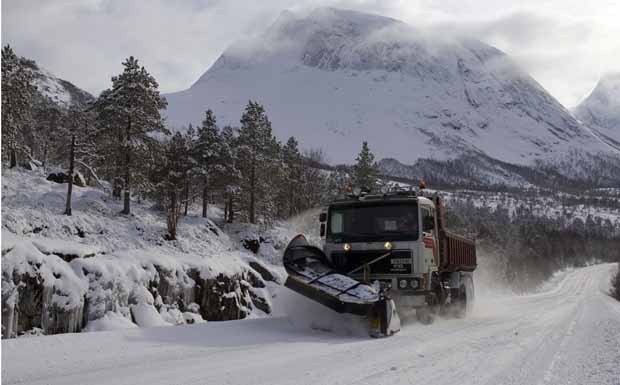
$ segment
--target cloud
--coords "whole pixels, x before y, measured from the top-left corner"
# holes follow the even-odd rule
[[[517,62],[565,105],[573,106],[591,90],[603,72],[616,70],[620,60],[620,25],[616,20],[620,12],[620,2],[605,0],[587,3],[580,0],[523,0],[519,2],[484,0],[333,0],[274,0],[252,1],[230,0],[204,0],[180,1],[154,0],[147,2],[135,0],[4,0],[2,4],[2,42],[13,44],[18,54],[32,58],[54,73],[96,94],[110,85],[110,77],[120,71],[123,59],[130,55],[136,56],[158,80],[163,91],[169,92],[187,88],[234,42],[256,35],[270,25],[284,9],[298,10],[327,5],[381,14],[407,22],[417,28],[450,30],[460,35],[468,35],[495,46],[511,55]]]
[[[510,54],[513,59],[563,103],[570,107],[578,103],[592,88],[602,73],[613,70],[614,60],[619,59],[613,47],[620,48],[616,41],[609,40],[605,46],[608,50],[600,50],[601,39],[605,40],[605,35],[597,31],[598,24],[579,20],[565,19],[526,12],[519,12],[488,20],[472,20],[434,25],[435,29],[450,30],[457,35],[467,35],[484,41]]]

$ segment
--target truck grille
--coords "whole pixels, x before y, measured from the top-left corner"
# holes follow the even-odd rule
[[[394,250],[391,255],[371,265],[370,266],[370,274],[412,274],[412,262],[410,250]],[[336,268],[345,273],[349,272],[385,254],[387,250],[373,250],[361,251],[351,251],[346,253],[342,252],[334,252],[330,255]]]

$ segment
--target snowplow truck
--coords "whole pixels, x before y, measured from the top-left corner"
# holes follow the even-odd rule
[[[374,337],[390,336],[400,330],[400,313],[415,309],[415,315],[421,323],[431,323],[437,315],[464,317],[473,300],[474,290],[472,274],[477,265],[475,242],[447,231],[445,227],[445,210],[440,195],[428,197],[414,191],[401,191],[382,195],[349,195],[334,201],[319,215],[322,248],[310,245],[302,234],[290,241],[284,253],[283,262],[288,274],[285,286],[337,312],[353,314],[368,318],[369,334]]]

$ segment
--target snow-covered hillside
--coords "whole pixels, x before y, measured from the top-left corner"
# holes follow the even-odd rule
[[[620,73],[609,73],[602,77],[590,95],[581,103],[575,108],[574,113],[576,117],[586,124],[605,142],[619,150],[620,150]]]
[[[49,71],[31,62],[31,66],[34,77],[34,82],[37,90],[40,95],[45,101],[54,103],[60,107],[65,109],[73,105],[82,106],[95,99],[92,95],[69,82],[59,78],[54,75]]]
[[[239,237],[229,237],[216,223],[222,214],[216,209],[211,211],[210,220],[194,216],[183,217],[180,223],[180,235],[177,241],[165,241],[166,227],[164,214],[151,208],[149,202],[134,203],[132,216],[120,216],[122,203],[99,189],[75,186],[73,190],[73,216],[63,216],[67,185],[48,181],[36,171],[27,172],[16,170],[3,170],[2,183],[2,337],[41,332],[49,334],[122,327],[193,323],[204,320],[223,320],[262,316],[271,311],[270,281],[281,281],[279,275],[242,248]],[[251,230],[246,227],[241,237],[252,237]]]
[[[432,35],[391,18],[331,8],[320,8],[302,16],[285,11],[265,34],[252,41],[241,42],[227,50],[205,74],[188,90],[167,95],[169,124],[177,127],[201,121],[205,109],[213,108],[221,124],[237,125],[248,99],[257,100],[265,105],[277,136],[283,140],[294,134],[305,148],[323,148],[330,163],[352,163],[362,141],[367,139],[378,158],[391,157],[409,165],[420,158],[453,159],[463,155],[480,155],[510,163],[531,166],[539,160],[556,162],[570,157],[586,161],[591,154],[610,153],[611,148],[599,140],[503,52],[478,41]],[[574,173],[573,167],[566,167],[565,173]]]

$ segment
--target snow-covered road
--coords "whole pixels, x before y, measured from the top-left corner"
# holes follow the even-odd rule
[[[430,326],[415,323],[405,324],[401,333],[391,338],[379,340],[303,328],[286,317],[203,324],[191,326],[165,327],[107,332],[72,334],[2,341],[2,380],[3,384],[340,384],[620,384],[620,304],[606,295],[610,274],[615,265],[597,265],[565,272],[548,285],[545,291],[535,295],[479,298],[473,314],[466,319],[441,320]]]

